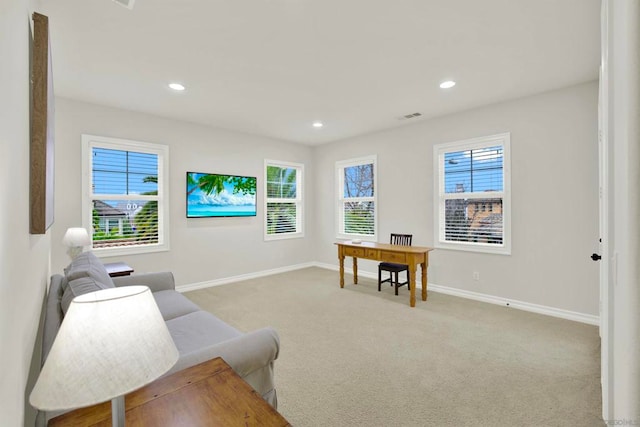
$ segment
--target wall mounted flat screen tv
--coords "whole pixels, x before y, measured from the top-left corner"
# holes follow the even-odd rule
[[[186,218],[217,217],[237,217],[256,216],[256,177],[190,172],[186,172]]]

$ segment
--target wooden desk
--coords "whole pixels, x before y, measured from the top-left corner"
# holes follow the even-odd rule
[[[160,379],[125,396],[125,422],[127,427],[145,426],[164,427],[189,427],[212,426],[237,427],[258,426],[291,426],[286,420],[243,380],[220,358],[216,358]],[[58,426],[92,426],[111,427],[111,402],[100,404],[63,414],[49,421],[49,427]]]
[[[363,242],[356,244],[349,241],[335,243],[338,247],[338,255],[340,266],[340,287],[344,288],[344,262],[345,256],[349,256],[353,257],[353,264],[354,284],[358,284],[357,269],[357,258],[359,258],[403,264],[407,264],[409,268],[410,296],[410,306],[415,308],[416,270],[419,263],[421,266],[422,274],[421,278],[422,290],[422,300],[427,301],[427,276],[428,258],[429,252],[434,248],[414,246],[404,246],[370,242]]]

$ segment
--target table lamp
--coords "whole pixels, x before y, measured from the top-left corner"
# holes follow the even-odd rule
[[[168,371],[178,359],[178,352],[148,286],[125,286],[88,293],[74,298],[70,305],[30,397],[30,402],[34,407],[48,411],[79,408],[111,400],[113,426],[124,426],[124,395],[149,383]]]
[[[67,252],[73,261],[83,250],[83,248],[91,243],[91,240],[87,231],[85,228],[77,227],[71,227],[73,228],[68,228],[63,238],[63,244],[69,248]]]

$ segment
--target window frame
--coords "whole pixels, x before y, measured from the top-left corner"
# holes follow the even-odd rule
[[[363,240],[376,242],[378,238],[378,202],[377,163],[377,155],[370,155],[362,157],[336,161],[335,165],[336,187],[336,239],[349,240],[356,238]],[[373,215],[374,217],[374,231],[373,235],[354,234],[344,232],[344,205],[345,201],[344,194],[344,169],[348,167],[358,166],[368,164],[373,164],[373,186],[374,188],[373,197],[366,197],[348,198],[352,201],[373,201],[374,205]]]
[[[264,219],[263,223],[264,227],[263,236],[264,234],[264,241],[269,241],[291,239],[300,238],[304,237],[305,222],[304,219],[304,164],[292,162],[265,159],[264,162]],[[296,198],[278,198],[268,197],[267,186],[267,168],[270,166],[282,168],[296,169]],[[291,233],[267,234],[268,225],[268,203],[296,203],[296,225],[297,231]]]
[[[434,181],[434,248],[477,252],[493,254],[511,255],[512,238],[511,233],[511,189],[510,132],[446,143],[438,144],[433,146]],[[502,145],[503,151],[503,191],[485,192],[445,193],[444,158],[446,153],[480,149]],[[495,203],[495,201],[487,202],[487,199],[502,199],[503,234],[501,245],[479,242],[469,242],[445,240],[445,201],[453,199],[480,200],[485,203]],[[481,210],[476,202],[474,209]]]
[[[166,251],[170,250],[169,239],[169,153],[168,145],[115,138],[82,134],[82,224],[92,237],[92,223],[93,200],[128,200],[132,199],[141,200],[155,200],[158,204],[158,243],[136,245],[123,247],[93,248],[93,238],[91,244],[92,251],[98,256],[109,257]],[[94,195],[92,191],[92,172],[93,158],[92,153],[94,147],[115,150],[153,154],[158,155],[158,194],[153,196],[143,195]]]

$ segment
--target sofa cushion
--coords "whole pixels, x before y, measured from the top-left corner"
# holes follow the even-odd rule
[[[64,269],[66,281],[66,286],[64,286],[61,307],[65,314],[72,300],[77,296],[103,289],[111,288],[115,287],[114,283],[101,262],[92,252],[83,252],[74,259],[69,266]]]
[[[201,310],[197,305],[178,292],[173,290],[164,290],[162,291],[154,292],[153,295],[160,312],[164,320],[166,321],[194,312]]]
[[[181,356],[198,350],[210,345],[222,342],[235,337],[242,335],[241,332],[227,324],[210,313],[201,310],[181,316],[166,322],[167,327]]]

